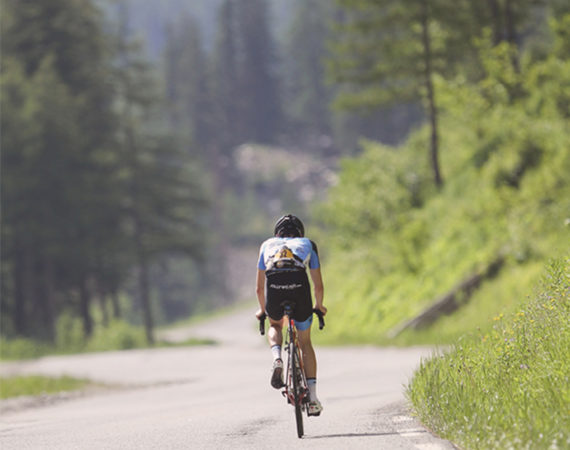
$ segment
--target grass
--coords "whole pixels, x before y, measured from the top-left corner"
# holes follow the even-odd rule
[[[395,339],[394,345],[446,345],[454,342],[465,334],[466,330],[480,330],[485,333],[492,329],[494,323],[493,319],[496,315],[498,307],[504,313],[517,312],[527,293],[531,291],[540,279],[544,269],[544,262],[534,262],[521,265],[515,265],[507,266],[499,277],[484,281],[480,287],[466,303],[454,314],[442,316],[431,326],[418,330],[407,330]],[[499,301],[501,306],[496,306]]]
[[[421,420],[438,434],[467,449],[519,448],[528,449],[570,448],[570,259],[552,261],[539,291],[516,312],[495,315],[488,332],[474,332],[458,340],[449,352],[423,362],[407,388],[407,394]]]
[[[55,377],[49,377],[37,375],[25,376],[0,377],[0,399],[4,399],[21,396],[35,396],[70,391],[76,391],[94,385],[92,381],[85,379],[79,379],[67,376]],[[9,341],[2,341],[2,359],[18,359],[35,358],[52,354],[65,354],[71,352],[59,350],[55,347],[23,339]],[[201,345],[215,345],[213,340],[192,338],[181,342],[174,343],[163,341],[158,342],[154,348],[161,347],[179,347]],[[96,346],[92,345],[83,351],[100,351],[121,349],[112,341],[102,341]]]
[[[78,379],[67,376],[57,377],[56,378],[36,375],[31,376],[26,376],[4,377],[0,378],[0,399],[4,399],[21,396],[36,396],[46,394],[52,394],[64,391],[73,391],[80,390],[92,384],[89,380],[83,379]]]
[[[107,326],[101,326],[97,327],[94,335],[86,341],[84,337],[82,328],[78,319],[65,316],[58,322],[56,343],[52,344],[35,340],[22,338],[12,339],[0,338],[0,360],[7,361],[11,360],[32,359],[50,355],[60,355],[82,353],[150,348],[174,347],[204,345],[213,345],[217,343],[210,339],[191,338],[179,343],[175,343],[159,340],[152,347],[147,344],[143,329],[129,324],[123,321],[113,321]]]

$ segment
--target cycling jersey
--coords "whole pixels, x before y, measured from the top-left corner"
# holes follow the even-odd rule
[[[293,237],[274,237],[267,240],[261,245],[258,262],[258,269],[266,271],[299,269],[304,270],[307,266],[311,269],[316,269],[320,267],[320,262],[316,245],[309,238]]]
[[[311,326],[312,318],[312,301],[309,282],[305,268],[318,269],[320,264],[316,245],[309,238],[291,237],[274,237],[267,240],[261,245],[258,262],[258,269],[265,271],[266,279],[266,311],[269,317],[276,321],[283,317],[283,301],[296,301],[293,316],[294,320],[299,323],[301,331]]]

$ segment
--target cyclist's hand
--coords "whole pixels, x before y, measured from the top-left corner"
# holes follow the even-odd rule
[[[264,311],[260,308],[255,314],[256,318],[259,320],[264,316],[265,312],[266,311]]]
[[[323,305],[317,305],[316,308],[320,310],[323,314],[323,316],[326,315],[327,311],[328,311],[326,307]]]

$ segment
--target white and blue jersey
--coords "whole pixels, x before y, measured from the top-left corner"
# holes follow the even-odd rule
[[[258,269],[266,271],[293,270],[304,270],[307,266],[311,269],[316,269],[320,267],[320,263],[316,246],[310,239],[303,237],[274,237],[264,241],[260,248],[258,263]]]

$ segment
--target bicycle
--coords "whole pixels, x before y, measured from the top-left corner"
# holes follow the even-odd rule
[[[282,304],[284,311],[284,316],[287,317],[288,325],[284,348],[287,353],[286,374],[283,393],[282,394],[295,409],[296,424],[298,437],[302,438],[304,432],[302,412],[309,413],[309,391],[305,374],[297,337],[297,332],[292,315],[295,306],[295,302],[284,302]],[[324,321],[323,314],[320,310],[315,308],[312,312],[317,315],[319,320],[319,329],[322,330],[324,326]],[[265,334],[265,325],[266,313],[259,318],[259,327],[261,336]]]

